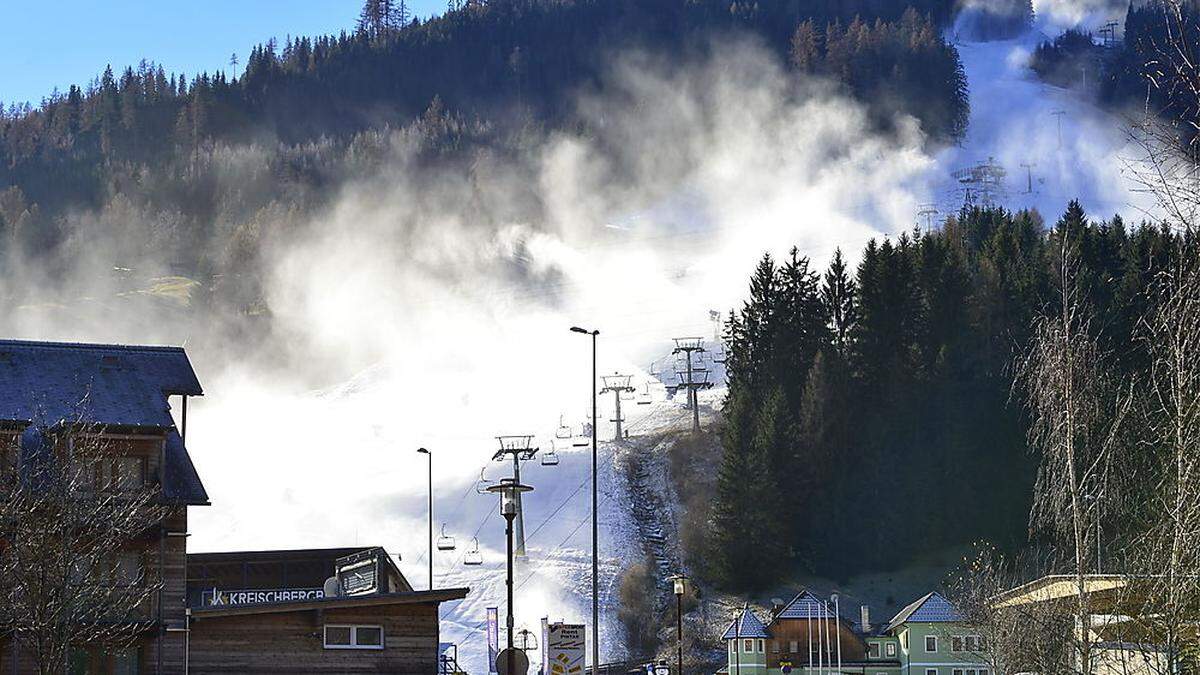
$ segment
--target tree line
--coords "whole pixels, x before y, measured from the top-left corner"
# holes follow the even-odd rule
[[[764,588],[799,570],[844,577],[858,571],[901,567],[922,551],[987,539],[1013,548],[1024,544],[1039,458],[1029,452],[1030,417],[1022,410],[1023,392],[1012,385],[1015,363],[1032,339],[1034,318],[1053,302],[1057,267],[1064,245],[1077,256],[1081,287],[1098,320],[1091,326],[1099,346],[1123,373],[1143,368],[1151,357],[1146,342],[1137,338],[1138,321],[1153,307],[1152,279],[1184,250],[1181,237],[1165,226],[1128,226],[1118,217],[1093,222],[1075,201],[1050,229],[1035,212],[973,208],[947,221],[942,229],[869,242],[853,270],[839,250],[824,271],[795,250],[781,262],[765,255],[752,275],[747,300],[726,322],[728,389],[722,433],[723,451],[703,571],[720,586]]]
[[[410,16],[404,1],[370,0],[364,4],[357,31],[259,44],[242,60],[232,57],[229,72],[171,73],[149,61],[117,71],[110,67],[91,83],[52,94],[38,105],[0,105],[0,228],[10,235],[16,227],[30,237],[23,253],[50,251],[72,234],[63,213],[106,207],[116,196],[133,191],[149,176],[162,183],[169,203],[183,205],[186,227],[204,228],[219,205],[212,186],[197,179],[210,149],[273,140],[292,155],[326,139],[345,146],[358,134],[407,125],[420,118],[436,99],[438,109],[487,126],[570,125],[574,95],[601,83],[612,55],[631,49],[645,49],[679,58],[723,48],[722,36],[735,32],[753,34],[784,60],[791,54],[797,25],[805,24],[811,41],[803,55],[803,69],[829,75],[875,108],[883,125],[898,111],[914,114],[933,138],[950,139],[963,131],[967,102],[956,51],[938,37],[951,12],[952,0],[762,0],[750,3],[721,0],[503,0],[469,4],[424,22]],[[305,167],[279,166],[279,179],[285,180]]]

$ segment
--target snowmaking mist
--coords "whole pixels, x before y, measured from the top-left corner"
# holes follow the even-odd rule
[[[503,526],[492,497],[475,494],[477,481],[502,476],[506,467],[490,462],[499,434],[533,434],[535,444],[561,453],[559,466],[532,465],[526,478],[536,489],[525,501],[530,557],[522,571],[518,625],[535,629],[541,616],[582,621],[588,609],[588,455],[555,435],[564,426],[576,433],[587,420],[590,344],[567,329],[574,324],[600,329],[600,372],[624,372],[649,393],[648,363],[670,351],[672,336],[713,336],[711,313],[739,306],[753,264],[765,252],[781,255],[794,245],[821,267],[840,245],[853,260],[868,239],[911,230],[924,205],[944,199],[954,168],[993,156],[1015,174],[1029,152],[1038,152],[1037,201],[1052,216],[1078,192],[1110,212],[1128,205],[1127,185],[1102,163],[1120,152],[1115,122],[1070,95],[1033,82],[1019,60],[1032,44],[1028,35],[1010,41],[959,45],[972,89],[972,124],[963,146],[932,152],[915,119],[898,119],[889,135],[876,134],[864,108],[823,82],[798,80],[756,42],[731,41],[702,61],[682,65],[652,54],[626,54],[613,62],[600,88],[579,98],[577,109],[589,133],[548,132],[534,138],[518,158],[480,152],[467,163],[420,163],[423,139],[405,129],[379,133],[371,150],[384,158],[381,172],[345,177],[328,206],[262,212],[253,226],[277,232],[252,274],[264,291],[253,312],[268,338],[251,340],[197,304],[148,302],[112,274],[113,249],[89,248],[70,269],[32,271],[6,278],[0,296],[41,297],[8,316],[10,336],[45,339],[183,343],[189,350],[207,394],[193,406],[187,442],[213,505],[192,510],[192,551],[383,545],[418,589],[426,586],[425,458],[416,447],[433,450],[436,519],[457,539],[458,551],[436,557],[437,584],[472,586],[468,600],[443,607],[443,639],[458,642],[467,667],[479,671],[485,658],[484,607],[502,604]],[[617,568],[639,553],[627,530],[624,497],[605,448],[601,512],[606,655],[619,657],[622,641],[610,598]],[[252,146],[225,150],[220,161],[230,180],[247,180],[263,170],[261,154]],[[664,428],[681,414],[676,404],[631,414],[632,429]],[[1084,154],[1064,160],[1051,111],[1068,109],[1063,145]],[[83,212],[76,217],[107,224],[119,240],[121,218]],[[484,565],[464,569],[463,553],[477,542]],[[153,250],[138,265],[153,266]]]

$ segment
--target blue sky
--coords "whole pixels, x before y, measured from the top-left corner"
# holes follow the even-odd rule
[[[310,35],[336,32],[354,27],[360,5],[356,0],[59,0],[4,0],[0,29],[0,102],[29,101],[36,104],[56,87],[63,92],[71,84],[84,85],[111,63],[116,71],[145,59],[162,64],[167,71],[192,73],[226,68],[231,55],[236,52],[243,63],[251,47],[275,35],[281,42],[288,35]],[[410,10],[423,17],[445,10],[445,0],[409,0]]]

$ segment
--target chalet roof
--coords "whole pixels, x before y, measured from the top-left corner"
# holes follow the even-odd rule
[[[195,620],[233,616],[239,616],[343,608],[435,603],[464,599],[469,592],[469,588],[449,588],[430,591],[415,591],[358,596],[350,596],[314,599],[305,601],[296,601],[239,605],[201,607],[191,609],[192,615]]]
[[[814,594],[806,589],[798,594],[775,615],[774,619],[831,619],[836,617],[829,606]]]
[[[328,567],[328,573],[332,575],[337,560],[353,555],[364,553],[379,553],[378,557],[388,572],[397,579],[403,589],[412,590],[411,584],[400,570],[391,556],[382,546],[357,546],[351,547],[268,550],[197,553],[188,553],[187,558],[189,569],[189,583],[194,572],[224,566],[256,565],[286,563],[312,563]]]
[[[209,504],[208,496],[172,419],[167,397],[171,395],[202,395],[202,390],[184,349],[176,347],[138,346],[0,340],[0,422],[37,423],[48,427],[77,422],[107,426],[153,428],[165,431],[164,497],[168,503],[192,505]]]
[[[906,623],[945,623],[962,621],[964,616],[945,598],[937,592],[930,592],[907,606],[898,613],[888,625],[887,631],[891,631],[900,625]]]
[[[744,608],[738,618],[733,620],[722,636],[723,641],[741,638],[771,638],[770,634],[766,627],[750,609]]]
[[[47,426],[78,421],[103,425],[168,428],[174,427],[167,400],[168,395],[202,395],[202,390],[184,350],[176,347],[109,345],[0,340],[0,414],[0,421],[29,423],[38,420]]]

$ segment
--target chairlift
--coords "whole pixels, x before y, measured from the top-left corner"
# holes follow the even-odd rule
[[[652,401],[651,395],[649,389],[649,383],[648,381],[643,384],[642,390],[639,392],[637,400],[637,405],[650,405]]]
[[[450,551],[455,550],[456,546],[455,540],[453,537],[446,534],[446,526],[444,522],[442,526],[441,535],[437,541],[437,549],[441,551]]]
[[[552,445],[552,448],[540,454],[540,463],[544,466],[555,466],[559,464],[559,458]]]
[[[564,423],[563,416],[560,415],[560,423],[556,431],[555,436],[558,439],[570,439],[573,434],[570,426]]]
[[[477,566],[482,565],[483,561],[482,555],[480,551],[477,536],[473,540],[473,547],[464,554],[464,565],[469,566]]]
[[[484,478],[484,473],[486,470],[486,466],[480,471],[480,476],[476,484],[476,492],[479,494],[490,494],[488,487],[494,484],[494,481]]]
[[[590,444],[590,440],[593,432],[593,426],[590,421],[586,421],[581,426],[581,433],[573,442],[573,447],[586,447]]]

